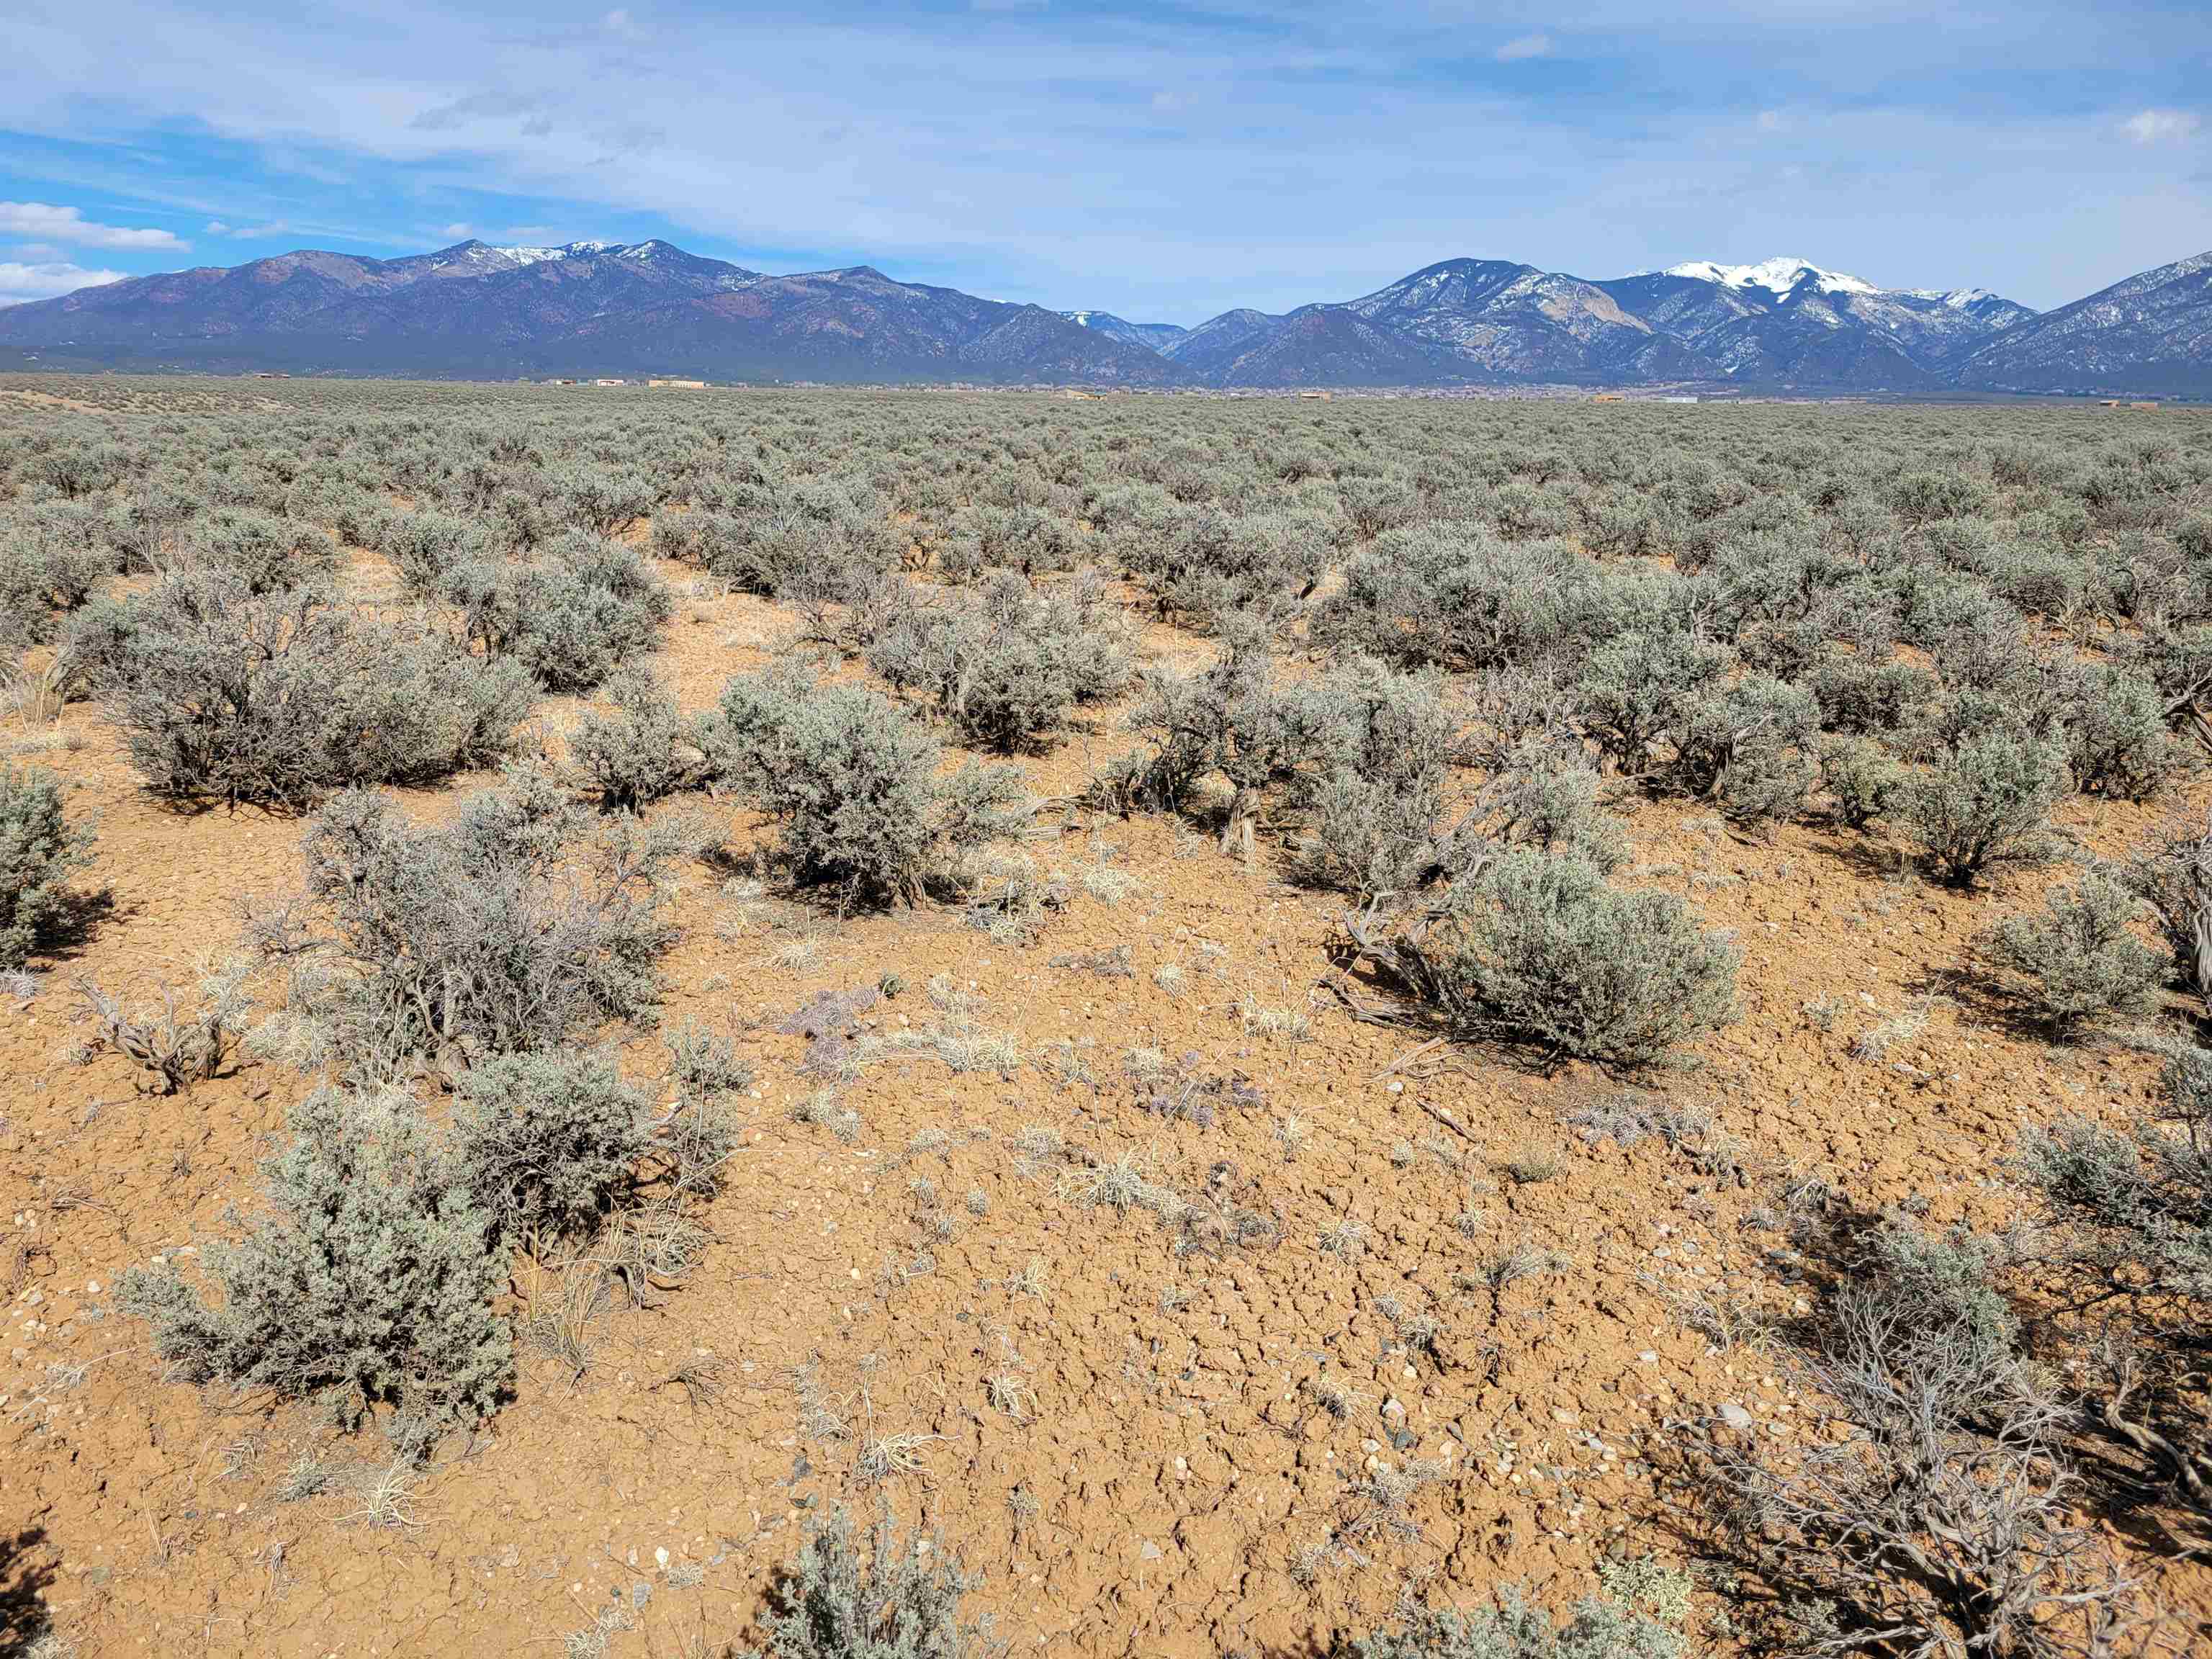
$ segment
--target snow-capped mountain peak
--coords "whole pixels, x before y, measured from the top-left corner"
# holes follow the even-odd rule
[[[1820,294],[1874,294],[1881,291],[1874,284],[1849,275],[1826,270],[1796,256],[1779,256],[1750,265],[1727,265],[1711,261],[1693,261],[1669,267],[1661,274],[1710,282],[1736,289],[1759,289],[1781,297],[1809,282]]]
[[[590,240],[552,246],[488,246],[483,251],[487,254],[498,256],[511,265],[521,266],[605,252],[620,247],[619,244],[609,240]]]
[[[1936,301],[1954,309],[1966,310],[1981,302],[2000,297],[1979,287],[1954,290],[1939,290],[1922,289],[1904,290],[1910,297]]]

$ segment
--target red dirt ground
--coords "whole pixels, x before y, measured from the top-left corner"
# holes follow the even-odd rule
[[[1734,1401],[1778,1440],[1809,1426],[1774,1357],[1717,1345],[1686,1321],[1692,1303],[1790,1307],[1802,1272],[1774,1231],[1740,1226],[1784,1171],[1825,1177],[1860,1207],[1924,1200],[1928,1220],[2002,1222],[2018,1204],[2000,1166],[2022,1126],[2065,1107],[2124,1120],[2148,1103],[2154,1062],[2125,1046],[2047,1047],[1978,1003],[1961,973],[1968,936],[2063,876],[2029,871],[1969,896],[1925,885],[1856,836],[1803,827],[1749,842],[1689,810],[1634,804],[1631,879],[1682,891],[1743,947],[1742,1018],[1654,1087],[1710,1111],[1741,1146],[1748,1181],[1715,1180],[1660,1142],[1586,1145],[1560,1117],[1613,1085],[1583,1067],[1545,1076],[1510,1055],[1434,1049],[1392,1074],[1420,1034],[1358,1020],[1322,981],[1340,900],[1296,890],[1166,822],[1052,815],[1062,832],[1029,847],[1041,869],[1111,870],[1026,945],[994,940],[941,910],[836,922],[689,866],[677,886],[665,1024],[734,1030],[759,1079],[703,1267],[657,1308],[605,1312],[581,1376],[526,1346],[519,1395],[475,1445],[443,1448],[397,1528],[363,1525],[356,1475],[379,1468],[376,1436],[337,1440],[307,1412],[165,1381],[143,1328],[112,1307],[120,1272],[223,1236],[307,1077],[265,1061],[169,1098],[141,1094],[129,1062],[71,1060],[86,1029],[72,978],[150,994],[234,947],[241,901],[295,886],[301,823],[247,811],[179,816],[147,799],[95,709],[72,706],[55,730],[0,732],[61,775],[100,836],[84,886],[106,886],[114,908],[21,1004],[0,1003],[1,1499],[61,1632],[84,1654],[313,1656],[540,1651],[622,1595],[639,1610],[609,1652],[669,1654],[740,1636],[807,1515],[841,1499],[939,1525],[1017,1651],[1088,1656],[1297,1653],[1386,1613],[1404,1584],[1471,1600],[1511,1579],[1565,1602],[1616,1546],[1678,1557],[1650,1470],[1669,1445]],[[895,1054],[840,1092],[864,1126],[850,1145],[794,1117],[803,1040],[769,1028],[814,994],[894,972],[912,989],[868,1015],[885,1031],[938,1018],[921,988],[945,974],[1030,1058],[1009,1076]],[[1188,1255],[1151,1214],[1085,1206],[1066,1162],[1039,1163],[1017,1145],[1036,1125],[1182,1193],[1271,1217],[1276,1240]],[[790,630],[762,601],[696,596],[682,603],[658,666],[696,708]],[[1265,1098],[1203,1127],[1144,1113],[1122,1079],[1133,1046],[1243,1073]],[[1299,1559],[1362,1508],[1348,1488],[1376,1462],[1432,1461],[1403,1536],[1384,1528],[1360,1546],[1370,1564]],[[1109,720],[1029,767],[1041,795],[1064,796],[1123,741]],[[2072,800],[2061,817],[2099,852],[2123,854],[2165,811]],[[914,1434],[913,1468],[864,1489],[855,1471],[865,1439]],[[318,1447],[342,1469],[325,1495],[280,1502],[287,1467]],[[1553,1259],[1496,1293],[1483,1280],[1499,1253],[1524,1243]],[[1399,1341],[1390,1300],[1439,1322],[1434,1359]],[[1133,975],[1103,978],[1054,959],[1127,946]],[[1854,1039],[1900,1017],[1908,1029],[1878,1062],[1853,1057]],[[665,1072],[656,1036],[623,1042],[634,1078]],[[1243,1005],[1302,1014],[1304,1035],[1270,1034]],[[725,804],[675,805],[715,816],[740,848],[756,832]],[[1036,1064],[1064,1041],[1096,1086]],[[1315,1396],[1322,1377],[1361,1395],[1340,1420]],[[2202,1572],[2166,1583],[2168,1602],[2203,1609]],[[518,1261],[517,1304],[550,1295],[549,1277]],[[811,1407],[844,1419],[844,1439],[801,1432]],[[677,1373],[710,1362],[721,1386],[694,1398]],[[1319,1241],[1352,1220],[1364,1247],[1333,1255]],[[986,1400],[993,1374],[1019,1377],[1010,1412]],[[1203,645],[1163,631],[1147,644],[1200,661]],[[573,702],[543,714],[553,744]],[[459,787],[410,801],[439,811]]]

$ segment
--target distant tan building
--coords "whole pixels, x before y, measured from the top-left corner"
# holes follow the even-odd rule
[[[650,387],[665,388],[704,389],[708,383],[702,380],[676,378],[653,378],[647,382]]]
[[[2129,404],[2128,407],[2136,410],[2155,410],[2160,407],[2156,401],[2135,401]]]
[[[593,384],[598,386],[625,386],[628,383],[626,380],[619,378],[599,378],[594,380]]]
[[[1297,395],[1300,398],[1322,401],[1333,401],[1333,393],[1327,390],[1309,389],[1300,391]]]
[[[1617,393],[1600,392],[1593,396],[1590,401],[1609,403],[1624,401],[1622,394]]]

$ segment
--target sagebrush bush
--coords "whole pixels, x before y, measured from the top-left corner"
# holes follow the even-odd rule
[[[1125,568],[1147,583],[1165,614],[1210,629],[1241,611],[1281,608],[1293,594],[1310,589],[1328,562],[1334,525],[1325,514],[1295,508],[1236,513],[1210,504],[1170,514],[1158,528],[1138,522],[1110,539]]]
[[[1985,1373],[1998,1372],[2016,1362],[2021,1322],[1997,1282],[2004,1255],[2001,1243],[1960,1226],[1936,1234],[1905,1221],[1888,1220],[1868,1231],[1851,1259],[1861,1282],[1878,1296],[1886,1316],[1901,1339],[1917,1340],[1924,1332],[1944,1331],[1961,1363]]]
[[[1688,1611],[1688,1580],[1645,1559],[1605,1563],[1598,1571],[1604,1594],[1586,1595],[1561,1623],[1515,1586],[1498,1591],[1495,1605],[1462,1609],[1413,1603],[1403,1607],[1392,1625],[1337,1647],[1332,1659],[1678,1659],[1688,1648],[1681,1629]]]
[[[670,695],[648,672],[634,665],[617,671],[603,689],[612,712],[586,711],[568,736],[569,757],[606,809],[633,811],[672,794],[710,786],[720,780],[718,728],[711,716],[684,717]]]
[[[2013,1349],[2018,1325],[1989,1280],[1990,1250],[1962,1235],[1936,1237],[1897,1231],[1856,1261],[1812,1322],[1792,1362],[1799,1382],[1826,1417],[1822,1432],[1785,1456],[1758,1435],[1715,1437],[1704,1455],[1716,1540],[1771,1590],[1781,1645],[1810,1651],[1839,1650],[1856,1631],[1887,1631],[1905,1650],[1925,1653],[2002,1653],[2040,1659],[2098,1650],[2100,1636],[2138,1613],[2130,1585],[2112,1575],[2098,1535],[2077,1519],[2080,1480],[2067,1454],[2076,1419],[2046,1392],[2040,1374]]]
[[[2202,827],[2174,825],[2151,836],[2126,869],[2128,883],[2149,907],[2171,951],[2178,981],[2212,998],[2212,821]]]
[[[1937,873],[1953,885],[1969,886],[1993,866],[2046,861],[2054,853],[2048,814],[2063,790],[2063,763],[2053,745],[1999,729],[1962,738],[1941,755],[1929,772],[1909,779],[1899,790],[1896,817]]]
[[[2079,1267],[2142,1313],[2169,1310],[2203,1333],[2212,1309],[2212,1053],[2185,1047],[2171,1054],[2160,1075],[2159,1103],[2126,1133],[2077,1115],[2063,1117],[2023,1138],[2021,1162],[2055,1215],[2078,1231]]]
[[[471,566],[495,566],[501,552],[495,540],[471,520],[427,507],[410,513],[392,513],[376,520],[371,530],[374,545],[393,561],[411,592],[425,599],[447,595],[456,573]]]
[[[866,654],[871,666],[900,690],[919,689],[970,744],[1007,753],[1046,736],[1063,725],[1073,706],[1099,702],[1120,692],[1130,677],[1127,653],[1097,599],[1038,600],[1020,577],[1000,571],[986,586],[979,603],[971,606],[902,605],[871,641]]]
[[[453,1072],[486,1055],[560,1048],[607,1019],[643,1019],[658,1000],[653,964],[666,939],[658,878],[678,848],[671,833],[648,830],[624,816],[605,821],[587,838],[566,797],[544,772],[518,767],[501,788],[471,796],[447,825],[415,828],[386,797],[353,790],[331,799],[311,824],[304,843],[308,894],[326,907],[327,929],[307,936],[335,969],[313,997],[333,1046],[363,1066],[396,1069],[425,1055]]]
[[[651,1140],[645,1097],[623,1082],[612,1060],[605,1055],[560,1048],[543,1053],[488,1054],[458,1078],[451,1134],[455,1179],[502,1243],[583,1236],[595,1228],[630,1181]]]
[[[1680,899],[1662,892],[1613,890],[1588,860],[1522,848],[1500,854],[1449,888],[1438,913],[1402,930],[1382,950],[1386,960],[1460,1035],[1534,1043],[1559,1053],[1628,1066],[1652,1065],[1680,1044],[1734,1019],[1737,952],[1698,927]]]
[[[1358,890],[1395,884],[1422,866],[1423,821],[1441,811],[1444,763],[1453,730],[1432,678],[1397,674],[1372,660],[1357,659],[1314,682],[1283,684],[1274,677],[1271,645],[1263,631],[1239,625],[1229,630],[1216,663],[1194,676],[1149,673],[1128,723],[1150,745],[1110,763],[1092,783],[1095,797],[1121,810],[1178,810],[1190,805],[1201,783],[1218,777],[1231,789],[1221,839],[1224,849],[1241,841],[1249,851],[1255,821],[1270,805],[1310,825],[1298,858],[1312,879]]]
[[[1851,829],[1865,829],[1875,820],[1889,815],[1907,778],[1904,767],[1878,742],[1864,736],[1845,735],[1826,738],[1819,747],[1820,782],[1829,796],[1833,818]]]
[[[1586,627],[1595,608],[1595,564],[1563,541],[1503,543],[1487,526],[1463,522],[1414,526],[1389,532],[1346,564],[1343,590],[1323,605],[1314,623],[1317,635],[1331,643],[1408,667],[1438,666],[1466,672],[1525,662],[1558,648]]]
[[[1823,726],[1830,731],[1856,734],[1899,732],[1913,722],[1936,691],[1936,677],[1916,664],[1865,654],[1823,656],[1810,677],[1809,685],[1820,705]]]
[[[115,573],[118,561],[102,520],[88,506],[75,503],[51,503],[25,511],[0,514],[0,651],[10,653],[56,636],[56,618],[84,605]]]
[[[65,817],[58,780],[46,770],[0,764],[0,969],[21,968],[28,955],[66,915],[69,905],[68,878],[88,862],[92,833],[82,825],[72,825]]]
[[[720,705],[720,756],[733,784],[779,828],[779,852],[800,883],[834,888],[842,904],[912,902],[938,886],[961,883],[960,854],[1012,828],[1022,796],[1018,775],[1008,769],[966,766],[945,779],[937,777],[939,748],[930,735],[871,690],[852,685],[821,684],[773,673],[741,676],[729,681]]]
[[[988,1621],[970,1625],[961,1618],[960,1601],[975,1583],[939,1540],[902,1539],[887,1519],[878,1523],[862,1542],[846,1509],[841,1504],[808,1534],[799,1556],[772,1586],[760,1620],[768,1639],[763,1648],[737,1652],[732,1659],[977,1659],[994,1651]]]
[[[2083,674],[2068,711],[2066,743],[2076,787],[2130,800],[2142,800],[2158,792],[2175,769],[2179,756],[2167,729],[2165,701],[2154,686],[2132,673],[2101,666]]]
[[[521,568],[514,579],[522,594],[520,615],[511,637],[503,642],[548,690],[586,691],[601,683],[621,663],[653,646],[673,610],[673,598],[638,552],[623,544],[572,531],[551,541],[539,562]]]
[[[1280,805],[1305,823],[1292,860],[1300,879],[1366,896],[1417,886],[1447,869],[1443,820],[1455,722],[1441,701],[1439,681],[1425,674],[1400,674],[1365,658],[1332,671],[1316,684],[1273,695],[1297,698],[1304,712],[1285,725],[1291,764],[1273,768],[1273,776],[1285,784]],[[1225,734],[1227,741],[1249,741],[1233,709]]]
[[[528,678],[509,665],[482,662],[442,634],[379,622],[337,605],[311,588],[258,595],[224,573],[197,572],[168,577],[143,596],[87,617],[77,640],[82,661],[150,789],[179,801],[241,803],[299,808],[349,783],[427,781],[502,755],[529,702]]]
[[[1602,805],[1601,777],[1579,750],[1532,738],[1516,746],[1486,781],[1470,818],[1455,832],[1455,839],[1467,843],[1457,854],[1467,858],[1483,843],[1531,848],[1541,852],[1581,859],[1604,874],[1613,872],[1627,856],[1627,838],[1619,822]]]
[[[2136,938],[2131,926],[2145,908],[2138,896],[2111,874],[2087,870],[2074,885],[2051,893],[2041,912],[2002,919],[1977,940],[1978,954],[1998,972],[2001,990],[2061,1033],[2106,1018],[2139,1016],[2154,1010],[2167,965],[2162,955]]]
[[[1717,800],[1732,817],[1751,822],[1790,820],[1801,812],[1818,776],[1820,710],[1811,691],[1759,673],[1738,680],[1719,695],[1699,697],[1681,710],[1669,772],[1674,785],[1697,798]]]
[[[1623,773],[1637,777],[1662,775],[1659,750],[1663,739],[1680,736],[1686,716],[1721,680],[1729,665],[1729,653],[1685,628],[1637,627],[1609,639],[1591,651],[1580,678],[1579,693],[1585,730]]]
[[[117,1288],[124,1309],[152,1322],[156,1350],[190,1381],[271,1389],[283,1397],[322,1400],[343,1424],[355,1427],[376,1408],[391,1407],[387,1430],[402,1449],[419,1455],[444,1427],[466,1425],[490,1413],[509,1384],[512,1340],[490,1305],[505,1279],[505,1264],[484,1248],[490,1218],[473,1205],[414,1100],[396,1091],[359,1095],[325,1086],[291,1111],[289,1146],[262,1165],[266,1217],[241,1240],[210,1245],[202,1257],[215,1301],[167,1268],[126,1270]]]
[[[193,520],[185,536],[185,562],[213,567],[234,579],[252,593],[269,593],[303,586],[328,577],[339,565],[338,551],[330,535],[314,526],[246,508],[219,507]]]

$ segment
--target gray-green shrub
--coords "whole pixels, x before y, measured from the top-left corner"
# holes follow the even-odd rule
[[[1908,779],[1899,793],[1896,817],[1940,877],[1952,884],[1967,887],[1994,866],[2045,861],[2054,853],[2048,814],[2065,786],[2063,758],[2055,745],[1998,728],[1964,737],[1948,747],[1927,772]]]
[[[316,526],[248,508],[218,507],[193,520],[185,533],[185,560],[213,567],[230,574],[253,593],[269,593],[302,586],[331,576],[339,563],[338,551],[330,535]]]
[[[319,957],[337,966],[317,993],[318,1012],[337,1049],[366,1066],[396,1069],[425,1054],[453,1073],[489,1054],[558,1048],[607,1019],[643,1020],[658,1000],[653,963],[667,938],[658,882],[678,843],[624,816],[603,821],[588,838],[567,798],[542,771],[518,767],[502,787],[469,797],[450,823],[417,829],[382,794],[359,789],[337,796],[319,813],[304,840],[307,892],[326,907],[327,930],[310,933]]]
[[[2155,793],[2174,769],[2179,757],[2166,726],[2166,702],[2153,684],[2124,670],[2100,665],[2084,672],[2068,711],[2066,738],[2069,760],[2077,788],[2138,801]]]
[[[684,717],[673,699],[646,670],[633,665],[616,671],[602,689],[612,711],[586,710],[568,738],[570,760],[607,809],[633,811],[672,794],[710,786],[717,778],[717,737],[712,716]]]
[[[1384,960],[1460,1035],[1536,1044],[1554,1052],[1627,1066],[1650,1066],[1680,1044],[1733,1020],[1738,955],[1732,946],[1700,929],[1679,897],[1653,890],[1616,890],[1587,860],[1521,848],[1502,853],[1452,885],[1436,915],[1401,931],[1382,951]]]
[[[490,1224],[494,1239],[507,1243],[585,1235],[596,1227],[631,1180],[651,1141],[645,1096],[624,1083],[606,1054],[557,1049],[540,1053],[488,1054],[459,1075],[451,1127],[454,1177]]]
[[[484,1248],[491,1218],[475,1206],[415,1102],[397,1091],[362,1095],[325,1086],[291,1111],[289,1146],[262,1165],[266,1216],[240,1240],[210,1245],[202,1259],[214,1301],[170,1268],[130,1268],[118,1282],[120,1305],[152,1322],[156,1351],[188,1379],[323,1401],[340,1423],[355,1427],[379,1407],[392,1409],[388,1428],[398,1445],[420,1454],[441,1430],[489,1416],[509,1383],[512,1340],[490,1305],[505,1279],[505,1264]]]
[[[732,1659],[978,1659],[994,1651],[988,1620],[971,1625],[961,1619],[960,1600],[975,1584],[939,1540],[902,1539],[887,1518],[860,1540],[848,1510],[841,1504],[809,1532],[799,1554],[772,1586],[760,1621],[767,1638],[765,1647],[736,1652]]]
[[[718,761],[739,793],[778,826],[779,852],[800,883],[832,887],[842,905],[914,901],[934,886],[959,882],[959,855],[1011,827],[1021,795],[1018,776],[1007,769],[967,766],[942,781],[937,775],[939,748],[929,734],[873,692],[860,686],[817,684],[787,675],[763,673],[736,677],[726,686],[719,708]]]
[[[445,635],[365,617],[310,588],[260,594],[222,571],[176,574],[121,605],[88,610],[77,640],[85,669],[151,789],[181,802],[246,803],[297,808],[349,783],[426,781],[501,756],[529,703],[528,678],[508,664],[481,662]]]
[[[2056,1030],[2064,1033],[2105,1018],[2138,1016],[2154,1011],[2167,966],[2164,956],[2136,939],[2131,925],[2144,908],[2141,898],[2115,877],[2092,868],[2071,886],[2051,893],[2041,911],[2001,919],[1978,940],[1978,954],[1998,972],[2001,990]]]
[[[1789,820],[1800,813],[1818,775],[1820,710],[1813,692],[1764,674],[1752,674],[1735,681],[1718,695],[1698,697],[1681,710],[1670,772],[1674,784],[1692,796],[1717,800],[1731,817],[1747,821]]]
[[[1907,777],[1904,768],[1879,741],[1865,736],[1850,734],[1825,738],[1819,748],[1820,780],[1830,798],[1834,819],[1852,829],[1864,829],[1875,819],[1887,816],[1898,799]]]
[[[66,819],[58,781],[48,771],[0,764],[0,969],[16,969],[66,915],[69,903],[67,883],[71,873],[87,863],[92,832]]]
[[[1688,1580],[1644,1558],[1605,1563],[1598,1569],[1602,1594],[1586,1595],[1561,1622],[1514,1585],[1499,1590],[1494,1605],[1463,1609],[1413,1603],[1404,1607],[1392,1625],[1338,1646],[1333,1659],[1679,1659],[1688,1649],[1681,1627],[1688,1612]]]
[[[975,605],[900,605],[870,642],[865,653],[871,666],[896,687],[921,690],[969,743],[1008,754],[1059,729],[1073,707],[1102,702],[1118,693],[1129,680],[1127,655],[1097,600],[1038,599],[1018,575],[996,572]]]

